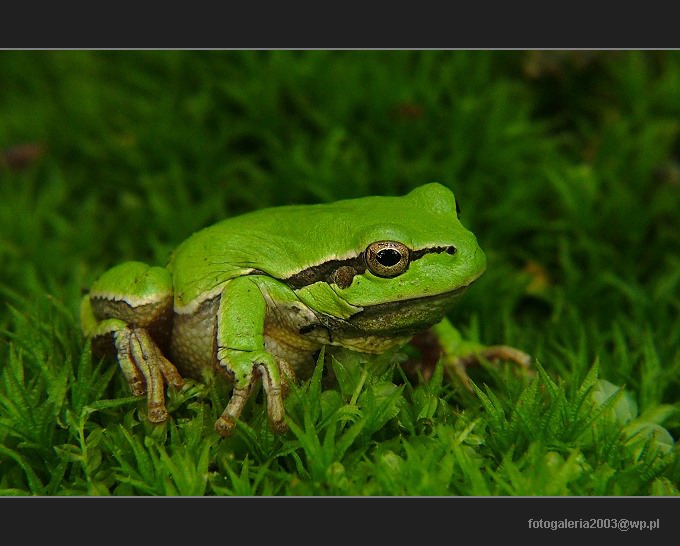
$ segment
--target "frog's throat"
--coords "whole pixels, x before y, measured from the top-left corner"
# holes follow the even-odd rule
[[[295,291],[318,282],[324,282],[328,284],[336,283],[335,274],[340,268],[346,268],[344,272],[353,271],[350,277],[344,280],[349,285],[354,276],[363,274],[366,271],[367,267],[363,251],[341,259],[331,259],[315,265],[310,266],[282,280]],[[441,246],[429,247],[416,250],[411,250],[409,256],[409,264],[419,259],[428,254],[445,252],[451,254],[456,253],[456,248],[451,245],[446,246]]]
[[[360,311],[346,319],[338,320],[331,318],[327,327],[341,335],[337,337],[357,335],[399,336],[408,337],[428,328],[440,321],[452,307],[465,290],[470,286],[471,282],[465,285],[450,291],[434,295],[422,296],[405,300],[393,301],[366,306]]]

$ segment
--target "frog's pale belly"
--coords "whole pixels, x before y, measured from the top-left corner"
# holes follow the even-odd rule
[[[283,370],[291,370],[297,377],[306,377],[313,368],[315,362],[314,355],[324,345],[340,346],[356,351],[370,353],[381,353],[393,346],[406,343],[416,333],[432,325],[439,318],[432,319],[431,309],[436,309],[435,317],[443,316],[460,294],[462,290],[431,297],[413,299],[407,306],[402,302],[394,302],[370,307],[347,320],[341,320],[320,317],[299,301],[289,302],[276,302],[265,293],[267,312],[264,327],[265,350],[275,357]],[[170,348],[170,358],[182,374],[200,379],[202,370],[212,368],[228,375],[228,371],[217,361],[217,320],[219,301],[218,296],[202,303],[196,311],[189,314],[175,313]]]
[[[170,359],[182,375],[200,379],[202,370],[215,367],[215,348],[216,316],[219,299],[214,298],[203,303],[195,313],[185,314],[175,313],[174,317],[170,348]]]
[[[224,373],[228,371],[219,365],[216,355],[217,320],[219,296],[201,304],[197,312],[189,314],[175,313],[173,331],[170,349],[170,358],[182,374],[199,379],[201,378],[201,371],[207,368],[212,368]],[[314,353],[319,350],[323,343],[306,338],[290,327],[290,321],[285,318],[286,314],[279,306],[269,306],[264,327],[265,350],[274,356],[284,368],[289,368],[298,375],[314,365]]]

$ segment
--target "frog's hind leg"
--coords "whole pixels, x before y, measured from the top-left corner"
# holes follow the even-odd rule
[[[183,379],[172,363],[167,360],[147,331],[142,328],[131,328],[124,322],[117,319],[107,319],[100,323],[93,337],[93,347],[95,354],[99,354],[115,352],[118,362],[132,392],[136,396],[146,393],[149,421],[157,423],[167,420],[168,415],[165,405],[165,385],[169,384],[178,389],[183,385]]]
[[[411,342],[422,352],[423,360],[417,367],[424,379],[429,379],[439,358],[443,359],[446,373],[457,378],[460,383],[470,392],[474,392],[471,380],[467,372],[467,368],[478,365],[484,360],[494,363],[505,361],[513,363],[525,369],[529,374],[534,373],[531,369],[531,357],[522,351],[513,347],[505,345],[486,346],[478,343],[463,340],[462,335],[448,320],[445,319],[414,338]]]
[[[467,368],[479,365],[484,360],[496,365],[500,362],[509,362],[524,368],[526,373],[531,376],[535,373],[531,368],[531,357],[519,349],[506,345],[496,345],[492,346],[483,346],[476,348],[472,348],[468,354],[448,354],[444,352],[445,363],[449,366],[465,388],[471,392],[474,391],[471,380],[467,372]]]
[[[175,367],[164,355],[160,346],[167,345],[172,321],[172,292],[170,274],[163,268],[153,268],[137,262],[128,262],[104,274],[94,285],[91,293],[83,298],[81,306],[81,321],[84,332],[92,339],[93,352],[98,356],[115,355],[134,396],[147,393],[148,418],[152,423],[164,422],[168,417],[165,402],[165,384],[180,388],[183,384],[183,379]]]

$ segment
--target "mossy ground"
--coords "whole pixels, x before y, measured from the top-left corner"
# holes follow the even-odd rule
[[[679,493],[680,354],[680,53],[675,51],[488,51],[163,51],[1,51],[0,68],[0,494],[8,495],[671,495]],[[287,401],[292,431],[279,437],[268,432],[260,397],[247,407],[247,421],[231,439],[220,439],[211,426],[228,398],[228,386],[218,381],[168,393],[172,421],[159,427],[144,422],[144,400],[132,397],[115,363],[93,359],[78,327],[77,312],[81,294],[104,269],[130,258],[163,265],[173,247],[194,231],[224,217],[277,204],[322,202],[373,194],[399,194],[430,180],[452,187],[461,203],[463,223],[475,232],[490,262],[486,274],[471,288],[450,317],[470,338],[520,347],[535,357],[536,377],[518,374],[509,366],[471,371],[479,390],[475,397],[437,376],[427,384],[411,384],[398,370],[398,351],[368,361],[350,353],[334,363],[338,385],[322,390],[320,375],[294,389]]]

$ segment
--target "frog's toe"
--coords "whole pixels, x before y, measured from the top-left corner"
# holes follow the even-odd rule
[[[236,427],[236,424],[252,391],[252,384],[249,383],[246,388],[234,388],[231,397],[227,406],[215,423],[215,430],[221,435],[225,437],[230,436]]]
[[[285,398],[289,394],[291,385],[296,383],[296,375],[294,370],[289,365],[285,360],[281,359],[278,363],[281,379],[281,386],[280,384],[282,398]]]
[[[144,382],[143,378],[133,378],[128,380],[128,385],[133,396],[141,396],[146,394],[146,386]]]
[[[467,368],[480,365],[482,361],[487,361],[495,365],[504,361],[518,365],[525,369],[527,373],[532,374],[534,373],[531,367],[531,357],[522,351],[513,347],[505,345],[499,345],[480,348],[479,350],[466,354],[447,357],[447,369],[455,375],[463,386],[470,392],[474,392],[472,382],[467,372]]]
[[[216,420],[214,428],[217,433],[224,437],[228,437],[232,434],[234,430],[236,425],[236,421],[229,415],[222,415]]]
[[[158,354],[157,364],[166,383],[168,385],[178,389],[182,388],[184,385],[184,380],[175,366],[161,354],[159,349]]]
[[[531,357],[526,353],[513,347],[504,345],[486,347],[481,353],[484,358],[492,362],[506,361],[511,362],[525,368],[531,368]]]
[[[271,380],[267,374],[263,373],[263,383],[267,398],[267,412],[269,425],[271,430],[276,433],[282,433],[287,431],[288,427],[285,421],[285,413],[283,401],[283,395],[284,389],[280,386],[272,384]]]
[[[149,421],[155,424],[162,423],[168,420],[169,416],[168,412],[164,405],[154,406],[148,405],[148,417]]]
[[[257,366],[257,371],[259,372],[266,395],[267,413],[269,425],[271,430],[276,433],[282,433],[287,431],[288,427],[285,421],[285,413],[283,400],[288,391],[287,379],[293,381],[295,376],[291,377],[293,371],[284,363],[282,368],[281,362],[276,362],[273,358],[262,358],[260,363]]]
[[[253,384],[260,379],[265,392],[267,413],[270,429],[276,433],[283,432],[287,430],[283,400],[287,389],[286,379],[294,380],[293,372],[285,364],[283,374],[280,365],[267,351],[249,351],[229,349],[219,349],[218,358],[223,365],[233,373],[236,382],[229,403],[215,425],[216,430],[223,436],[231,435],[251,393]]]
[[[147,400],[148,420],[154,423],[160,423],[168,420],[168,413],[165,404],[165,386],[170,385],[179,389],[184,383],[181,376],[173,364],[167,360],[152,338],[144,328],[132,328],[125,326],[117,329],[114,334],[114,338],[119,364],[124,373],[130,389],[133,395],[138,396],[146,394]]]

